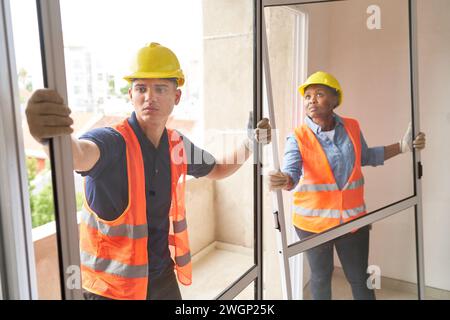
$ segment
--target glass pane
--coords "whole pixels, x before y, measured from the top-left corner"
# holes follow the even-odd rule
[[[75,124],[75,135],[80,136],[97,128],[110,127],[130,116],[134,110],[128,93],[129,85],[123,78],[129,71],[130,62],[138,49],[151,42],[156,42],[171,49],[178,57],[186,79],[185,85],[180,88],[182,93],[180,103],[176,105],[168,119],[166,127],[176,129],[184,135],[196,146],[208,151],[220,162],[222,156],[231,153],[242,141],[246,135],[247,118],[253,106],[253,1],[185,1],[181,0],[159,1],[138,0],[126,1],[77,1],[61,0],[69,104]],[[189,177],[186,182],[186,198],[188,229],[193,265],[193,285],[186,287],[180,285],[183,299],[212,299],[235,281],[254,264],[253,257],[253,167],[250,159],[232,176],[224,180],[197,179]],[[75,173],[77,195],[80,199],[83,191],[83,177]],[[100,175],[102,180],[112,172],[104,170]],[[108,15],[98,15],[107,7]],[[79,23],[79,16],[83,16],[83,25]],[[232,268],[228,261],[233,261]],[[151,229],[149,239],[153,236]]]
[[[332,272],[331,289],[332,300],[346,300],[358,297],[365,300],[369,299],[373,293],[377,300],[418,300],[416,257],[414,208],[411,208],[373,224],[369,232],[367,226],[351,234],[346,235],[306,252],[304,262],[304,267],[306,279],[304,289],[304,299],[325,299],[330,293],[328,266],[334,268]],[[316,270],[314,274],[310,270]],[[354,282],[354,286],[349,284]]]
[[[310,182],[314,185],[322,184],[326,187],[335,187],[335,194],[344,189],[363,189],[363,200],[352,197],[353,205],[335,205],[327,198],[330,190],[323,191],[320,205],[314,205],[308,200],[314,190],[304,191],[300,182],[292,192],[286,192],[285,210],[287,223],[291,221],[295,210],[296,226],[318,233],[367,213],[414,195],[412,152],[407,152],[384,162],[384,158],[392,152],[398,154],[398,143],[404,136],[411,118],[410,62],[409,55],[408,0],[380,1],[373,5],[373,1],[348,0],[343,1],[265,8],[266,22],[275,112],[279,130],[280,156],[282,160],[288,136],[293,143],[292,151],[299,151],[298,144],[293,133],[295,128],[305,123],[307,130],[315,130],[312,140],[326,154],[301,150],[302,176],[310,165],[322,160],[318,175],[326,182]],[[330,109],[330,121],[319,131],[321,120],[320,112],[306,109],[306,100],[301,97],[297,89],[308,76],[318,71],[326,71],[336,77],[342,89],[342,104],[335,109]],[[355,161],[355,144],[342,123],[334,117],[332,112],[340,117],[357,119],[368,150],[361,139],[361,158],[364,187],[356,185],[360,178],[352,177]],[[298,160],[286,161],[283,170],[294,175]],[[329,219],[319,226],[312,219],[318,215]],[[299,203],[293,208],[294,195]],[[289,241],[294,241],[294,236],[289,235]],[[335,106],[325,101],[325,106]],[[361,137],[355,132],[356,139]]]
[[[253,44],[254,40],[253,31],[253,1],[249,0],[241,1],[202,1],[203,9],[204,65],[203,69],[204,101],[205,149],[210,151],[218,160],[225,154],[230,154],[233,148],[242,141],[250,111],[253,107]],[[213,202],[214,221],[215,225],[214,238],[217,249],[227,250],[227,254],[231,254],[236,258],[231,258],[216,271],[216,278],[210,277],[209,281],[213,283],[226,276],[228,285],[234,282],[254,264],[254,234],[253,165],[250,158],[235,174],[225,179],[213,182],[214,197]],[[217,294],[226,287],[222,285],[215,284]],[[192,233],[201,230],[200,226]],[[238,155],[237,162],[242,163]]]
[[[43,87],[43,79],[36,7],[36,0],[20,0],[11,2],[11,9],[15,50],[16,68],[18,75],[18,82],[20,105],[20,112],[22,120],[23,137],[28,177],[28,183],[32,221],[32,237],[34,245],[35,260],[37,276],[38,294],[39,299],[61,299],[60,282],[60,270],[59,270],[54,208],[50,161],[42,145],[33,139],[29,131],[25,114],[25,107],[33,91]]]

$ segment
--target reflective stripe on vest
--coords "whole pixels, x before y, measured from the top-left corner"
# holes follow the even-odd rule
[[[346,190],[351,190],[359,188],[364,186],[364,177],[362,177],[362,178],[352,182],[351,183],[346,185],[343,189]]]
[[[341,191],[336,183],[334,175],[323,148],[312,130],[305,124],[294,131],[303,162],[303,173],[299,184],[294,191],[293,222],[297,227],[306,231],[317,233],[321,232],[358,217],[365,213],[366,209],[363,196],[364,180],[361,169],[361,154],[360,131],[357,121],[352,119],[342,118],[346,130],[353,145],[355,153],[355,164],[347,183]]]
[[[338,219],[341,217],[341,210],[329,209],[310,209],[302,207],[296,204],[293,208],[293,213],[304,216],[313,217],[333,218]],[[349,218],[354,217],[366,211],[366,207],[365,205],[352,209],[342,210],[342,215],[345,220]]]
[[[362,206],[357,208],[344,210],[343,209],[342,214],[344,219],[349,219],[353,217],[355,217],[366,211],[366,206],[364,205]]]
[[[191,256],[190,251],[185,254],[181,256],[178,256],[174,259],[176,260],[176,264],[180,266],[181,267],[185,266],[189,263],[191,262]]]
[[[304,216],[313,217],[314,217],[334,218],[338,219],[340,218],[341,210],[329,209],[310,209],[302,207],[296,204],[293,208],[295,214]]]
[[[299,186],[299,188],[295,191],[302,192],[309,192],[328,191],[334,191],[339,190],[338,186],[335,184],[303,184]]]
[[[187,223],[186,219],[184,219],[180,221],[174,221],[173,223],[173,227],[174,233],[179,233],[187,229]]]
[[[101,221],[97,219],[83,208],[81,216],[81,220],[88,226],[97,230],[104,235],[112,237],[118,236],[131,238],[133,239],[146,238],[148,235],[148,228],[147,224],[140,225],[136,226],[130,225],[125,224],[116,226],[109,226]]]
[[[338,191],[339,187],[335,184],[302,184],[294,191],[303,192],[309,192],[328,191]],[[363,186],[364,184],[364,178],[362,178],[358,180],[344,186],[343,190],[349,190],[356,189]]]
[[[101,258],[91,255],[87,252],[81,251],[80,256],[80,260],[83,265],[97,271],[100,271],[126,278],[143,278],[147,277],[148,273],[148,265],[138,265],[140,266],[127,265],[114,260],[110,260]]]
[[[145,181],[143,160],[139,142],[127,120],[115,127],[125,140],[128,182],[128,206],[120,216],[114,221],[101,220],[85,201],[80,224],[80,234],[81,264],[83,288],[98,295],[114,299],[146,299],[147,295],[148,275],[148,231],[146,207]],[[172,188],[170,212],[171,228],[174,232],[171,236],[177,237],[173,244],[175,254],[173,258],[176,264],[178,277],[183,284],[190,284],[192,275],[191,260],[187,232],[187,224],[185,214],[184,194],[187,165],[183,142],[180,136],[173,131],[168,129],[169,139],[169,148],[171,159],[171,182]],[[175,164],[172,149],[176,146],[182,161]]]

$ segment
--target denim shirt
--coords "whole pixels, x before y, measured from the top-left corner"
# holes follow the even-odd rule
[[[323,132],[320,126],[316,124],[308,117],[306,117],[306,124],[314,133],[325,153],[338,186],[341,190],[345,186],[353,170],[355,159],[354,147],[343,124],[343,120],[336,114],[334,115],[336,122],[334,138],[332,142],[328,137],[327,134]],[[293,181],[293,189],[297,185],[302,175],[303,167],[303,162],[295,135],[291,134],[287,138],[281,171],[289,175]],[[361,166],[378,166],[384,164],[384,146],[369,148],[361,131]]]

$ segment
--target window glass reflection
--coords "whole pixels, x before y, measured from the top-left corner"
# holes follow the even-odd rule
[[[135,52],[145,44],[150,42],[159,43],[170,49],[177,55],[185,77],[185,83],[181,88],[181,98],[167,122],[167,127],[178,130],[195,145],[208,151],[219,159],[241,141],[247,124],[248,112],[253,106],[253,24],[252,1],[231,2],[227,1],[148,1],[140,0],[126,1],[74,1],[61,0],[62,19],[69,106],[72,110],[75,135],[87,138],[101,128],[110,127],[130,116],[134,110],[129,93],[130,84],[122,78],[129,73],[128,68]],[[193,271],[193,285],[185,287],[180,285],[183,299],[212,299],[235,281],[253,265],[253,167],[250,160],[237,173],[223,181],[186,178],[186,212]],[[75,174],[77,196],[83,194],[83,177]],[[108,15],[97,15],[107,7]],[[113,208],[117,197],[113,196],[110,202]],[[231,267],[227,265],[228,260],[237,262]],[[79,16],[83,16],[83,25],[79,23]],[[237,17],[234,12],[246,13]]]
[[[411,121],[411,100],[409,55],[408,2],[403,0],[381,1],[375,6],[369,1],[344,1],[291,6],[270,7],[265,9],[266,25],[275,113],[280,134],[280,157],[282,161],[281,172],[270,177],[272,185],[290,192],[285,205],[286,221],[292,221],[296,227],[311,234],[323,232],[383,207],[413,195],[413,166],[411,148],[412,137],[409,125]],[[383,68],[379,67],[380,60],[384,61]],[[293,235],[288,235],[288,239],[294,239]],[[302,240],[308,237],[304,232]]]

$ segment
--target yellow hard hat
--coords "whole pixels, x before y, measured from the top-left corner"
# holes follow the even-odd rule
[[[163,78],[161,79],[173,78],[177,79],[178,86],[182,86],[185,81],[184,75],[182,71],[177,57],[171,50],[157,43],[153,42],[140,49],[137,53],[132,68],[132,73],[129,75],[123,78],[129,82],[130,82],[134,79],[146,79]]]
[[[326,72],[320,71],[319,71],[315,73],[309,76],[309,77],[298,89],[301,95],[304,96],[305,90],[309,85],[315,84],[319,84],[327,86],[331,88],[335,89],[338,94],[338,106],[342,103],[343,97],[343,92],[339,83],[336,78],[332,75]]]

